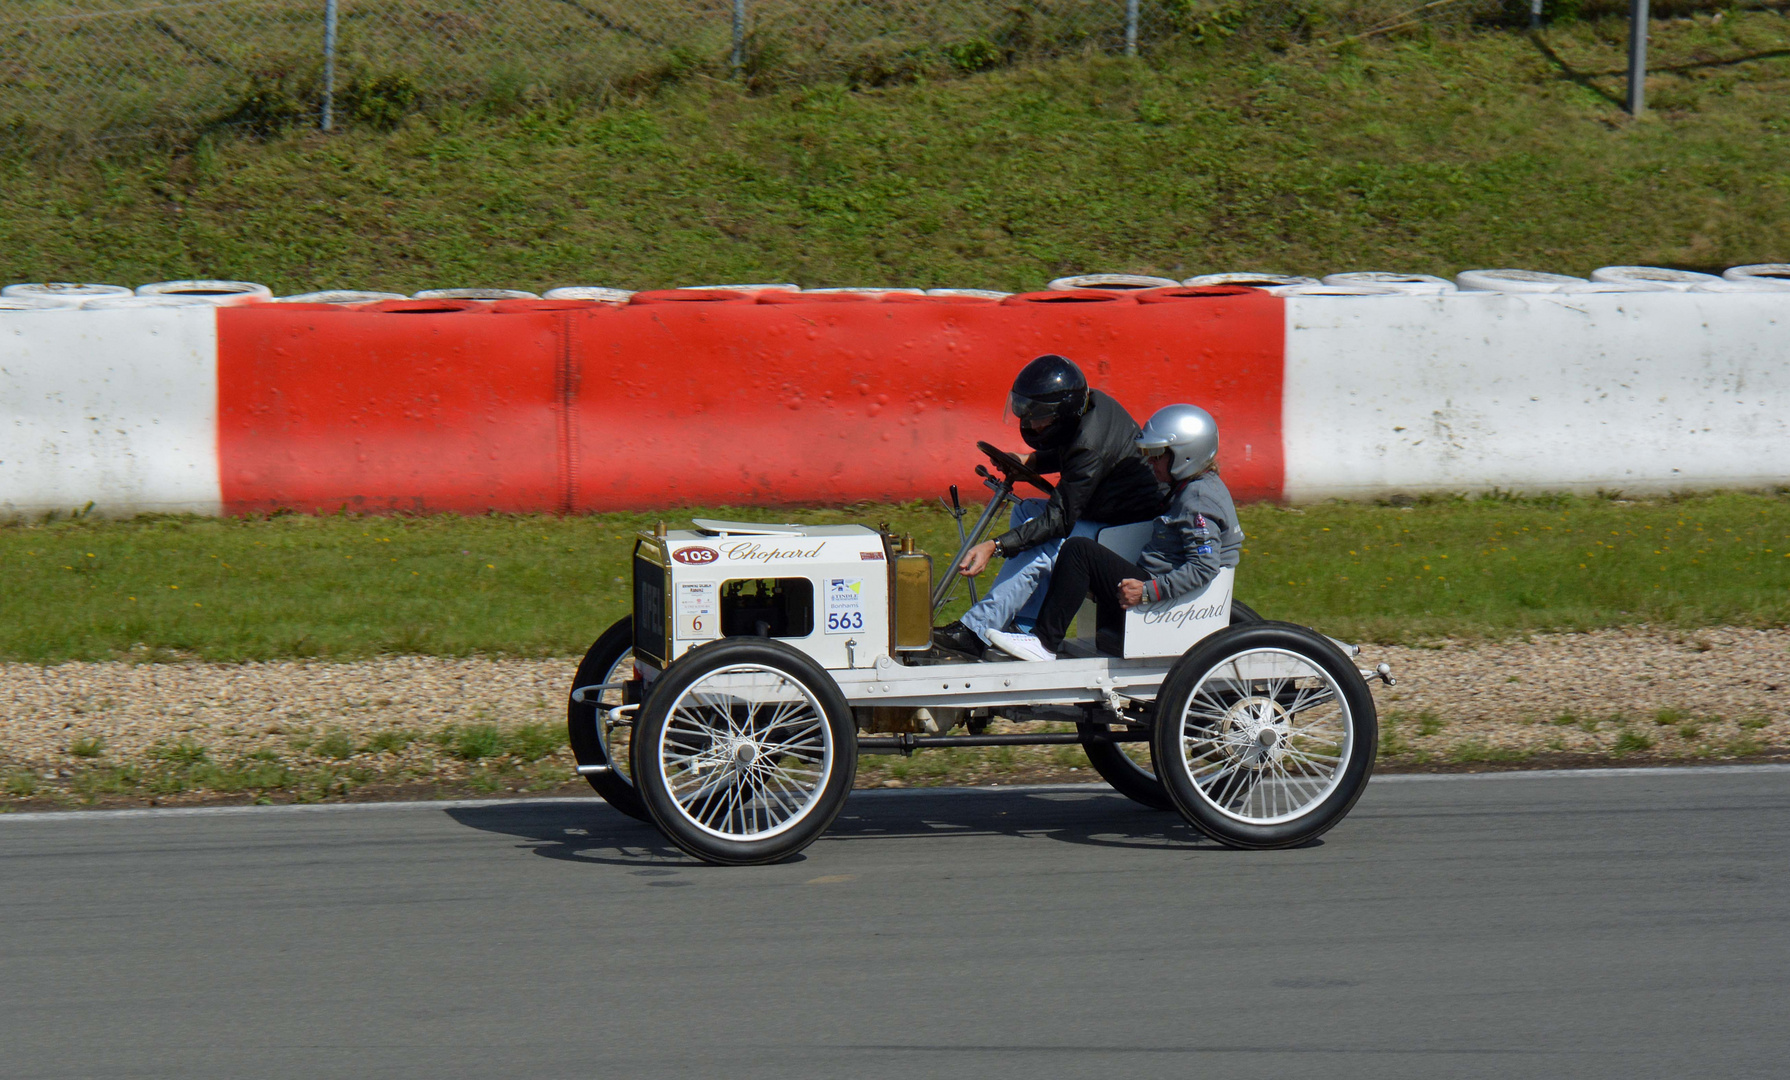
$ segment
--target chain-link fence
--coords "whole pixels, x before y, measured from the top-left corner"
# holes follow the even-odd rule
[[[970,73],[1020,61],[1075,54],[1115,54],[1254,35],[1290,43],[1497,17],[1507,8],[1526,14],[1530,0],[698,0],[173,0],[0,0],[0,127],[92,138],[236,127],[263,131],[326,120],[337,126],[389,126],[411,111],[453,104],[522,106],[554,100],[599,101],[688,77],[738,78],[755,89],[824,81],[871,86]]]

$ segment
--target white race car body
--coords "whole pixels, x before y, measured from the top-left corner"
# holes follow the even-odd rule
[[[1234,571],[1226,568],[1205,590],[1175,600],[1141,606],[1127,613],[1122,655],[1100,655],[1095,651],[1090,608],[1079,621],[1084,636],[1067,642],[1057,662],[915,663],[896,646],[895,546],[883,533],[858,525],[776,525],[698,520],[698,528],[638,537],[635,552],[635,655],[651,677],[696,645],[742,633],[773,638],[804,652],[831,675],[853,705],[974,707],[1097,702],[1113,695],[1150,699],[1173,662],[1200,640],[1229,624]],[[1133,557],[1148,529],[1107,529],[1101,541]]]

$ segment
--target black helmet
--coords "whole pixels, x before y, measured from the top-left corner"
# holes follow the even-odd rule
[[[1007,404],[1006,413],[1017,419],[1028,444],[1039,447],[1035,437],[1061,419],[1077,419],[1086,409],[1088,398],[1087,382],[1081,370],[1071,361],[1061,355],[1045,354],[1029,362],[1016,377]]]

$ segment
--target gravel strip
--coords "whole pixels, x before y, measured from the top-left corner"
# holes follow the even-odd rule
[[[0,770],[28,773],[55,786],[83,768],[169,759],[169,748],[202,748],[211,761],[276,760],[290,767],[356,768],[379,777],[455,782],[482,767],[432,737],[452,727],[559,724],[574,660],[457,659],[398,657],[356,663],[136,664],[126,662],[0,665]],[[1670,757],[1729,756],[1790,744],[1790,631],[1722,628],[1690,632],[1648,629],[1537,636],[1524,642],[1443,642],[1434,648],[1367,647],[1360,661],[1391,663],[1398,685],[1375,690],[1395,759],[1474,761],[1552,752]],[[539,765],[571,769],[563,749]]]
[[[215,762],[237,761],[260,752],[294,768],[323,767],[369,771],[381,777],[424,778],[449,782],[463,779],[474,766],[429,737],[451,728],[490,724],[505,730],[538,724],[564,724],[564,694],[576,661],[396,657],[355,663],[299,662],[232,664],[68,663],[45,667],[17,663],[0,666],[0,766],[22,767],[53,781],[74,767],[180,758],[178,747],[199,747]],[[100,752],[82,758],[77,752],[83,741]],[[561,751],[567,775],[572,767],[569,751]],[[386,750],[369,749],[383,737]]]
[[[1790,630],[1723,628],[1689,631],[1632,628],[1583,634],[1534,635],[1531,639],[1486,643],[1441,642],[1437,648],[1366,647],[1361,660],[1391,663],[1398,685],[1375,692],[1385,725],[1410,748],[1407,753],[1471,758],[1473,752],[1653,753],[1672,758],[1747,753],[1746,743],[1767,747],[1790,744]]]

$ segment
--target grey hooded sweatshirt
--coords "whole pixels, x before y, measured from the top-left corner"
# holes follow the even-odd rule
[[[1145,582],[1147,602],[1156,602],[1191,593],[1208,585],[1222,568],[1238,566],[1243,535],[1231,495],[1215,469],[1179,484],[1171,490],[1168,509],[1154,521],[1151,538],[1140,554],[1137,565],[1152,576]]]

